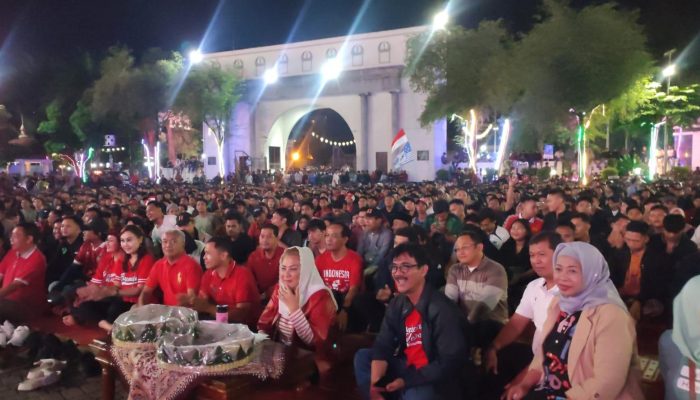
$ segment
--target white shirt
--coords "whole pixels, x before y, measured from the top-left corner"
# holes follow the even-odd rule
[[[546,289],[545,278],[538,278],[527,285],[521,300],[515,312],[520,315],[533,321],[536,328],[532,343],[533,355],[536,348],[540,346],[544,338],[541,337],[543,326],[547,317],[547,311],[550,303],[553,298],[558,295],[559,291],[558,287],[554,286],[550,289]]]
[[[161,243],[161,239],[164,233],[171,230],[177,229],[177,216],[170,214],[166,214],[163,219],[163,223],[158,227],[154,225],[151,235],[154,245],[158,245]]]
[[[490,241],[499,251],[502,246],[510,237],[509,233],[505,228],[501,226],[497,226],[494,232],[488,236]]]

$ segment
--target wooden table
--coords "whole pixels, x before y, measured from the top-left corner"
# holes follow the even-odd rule
[[[204,381],[193,390],[194,398],[200,400],[223,400],[237,398],[246,398],[260,390],[263,386],[267,389],[292,389],[297,385],[309,379],[316,370],[313,353],[309,351],[285,346],[285,371],[280,379],[272,381],[261,381],[255,377],[246,375],[215,378]],[[103,341],[95,340],[90,345],[91,350],[95,353],[95,357],[102,367],[102,400],[114,400],[116,378],[119,377],[126,385],[126,380],[122,375],[113,360],[109,350],[110,344]]]

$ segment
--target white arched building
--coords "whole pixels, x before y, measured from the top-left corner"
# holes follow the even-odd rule
[[[226,68],[238,68],[246,81],[246,93],[236,107],[231,123],[231,134],[227,139],[224,152],[227,173],[233,171],[238,156],[249,155],[254,161],[254,168],[285,167],[285,151],[292,128],[305,114],[318,109],[329,108],[341,115],[352,131],[356,147],[356,168],[360,170],[391,169],[391,141],[400,129],[404,129],[417,158],[403,166],[412,181],[433,180],[436,172],[441,166],[440,157],[446,149],[446,124],[444,119],[422,128],[418,119],[423,110],[426,96],[411,89],[408,79],[404,74],[407,40],[413,36],[429,30],[428,26],[394,30],[208,54],[204,57],[206,61],[217,62]],[[210,178],[217,174],[215,140],[204,128],[205,173]],[[335,58],[341,61],[343,71],[337,79],[322,83],[321,68],[326,61]],[[265,71],[276,66],[279,76],[278,82],[265,86],[263,78]]]

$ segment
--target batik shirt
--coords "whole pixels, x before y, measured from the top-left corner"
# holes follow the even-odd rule
[[[581,311],[572,314],[560,313],[554,328],[543,342],[543,349],[544,359],[543,363],[545,378],[535,390],[536,394],[535,398],[551,400],[566,400],[566,393],[572,386],[568,373],[568,355],[571,344],[581,313]]]

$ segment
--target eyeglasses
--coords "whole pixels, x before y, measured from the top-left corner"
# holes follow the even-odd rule
[[[400,264],[402,265],[394,264],[390,264],[390,269],[392,273],[398,271],[402,273],[407,273],[410,269],[418,266],[418,264]]]
[[[464,244],[464,245],[460,247],[456,247],[454,248],[455,252],[458,252],[463,250],[467,250],[471,248],[475,248],[476,246],[476,244]]]

